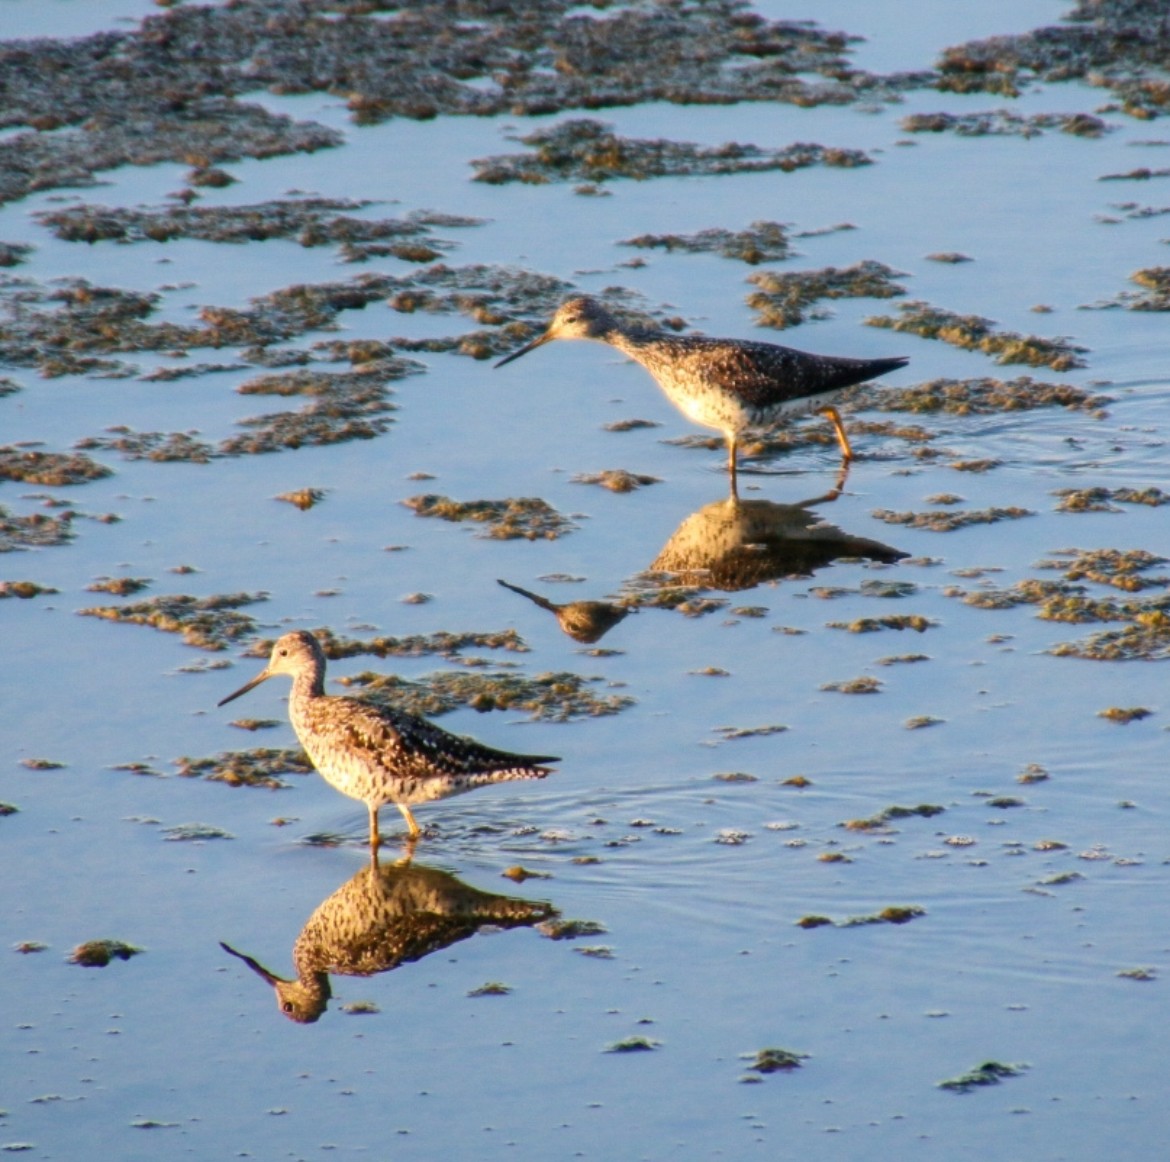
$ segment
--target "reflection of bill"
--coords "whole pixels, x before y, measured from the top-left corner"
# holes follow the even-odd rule
[[[649,574],[671,574],[668,583],[695,585],[733,592],[778,579],[806,577],[840,558],[857,557],[889,563],[907,556],[904,552],[868,538],[854,536],[826,522],[810,508],[824,498],[795,505],[783,505],[764,500],[740,500],[733,496],[703,507],[683,521],[650,566]],[[638,589],[654,581],[644,573],[635,583]]]
[[[552,904],[481,891],[437,868],[405,864],[381,866],[374,859],[317,907],[296,939],[292,953],[296,979],[279,978],[252,958],[223,943],[221,948],[242,960],[274,989],[281,1012],[298,1023],[314,1023],[325,1010],[332,993],[328,974],[367,976],[392,970],[405,962],[416,961],[471,936],[487,925],[500,928],[529,927],[558,914]]]

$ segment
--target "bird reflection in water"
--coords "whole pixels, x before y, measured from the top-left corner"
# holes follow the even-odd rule
[[[657,587],[655,574],[669,574],[668,585],[684,584],[735,592],[777,579],[806,577],[838,559],[855,557],[891,564],[909,554],[877,541],[849,534],[822,519],[812,508],[837,498],[844,479],[843,473],[833,490],[821,496],[792,505],[779,504],[766,500],[741,500],[733,493],[723,500],[711,503],[685,518],[647,570],[634,581],[635,588]]]
[[[325,1011],[332,994],[329,975],[368,976],[395,969],[405,962],[416,961],[476,934],[482,927],[512,928],[532,926],[558,914],[550,903],[480,891],[441,869],[404,862],[381,866],[375,858],[316,908],[294,943],[292,956],[296,977],[290,980],[275,975],[251,957],[222,942],[220,947],[246,964],[274,989],[280,1012],[297,1023],[315,1023]]]
[[[537,594],[498,578],[498,584],[529,599],[538,606],[554,614],[562,631],[574,640],[584,644],[592,644],[598,641],[630,612],[630,608],[611,602],[592,600],[585,600],[556,604]]]

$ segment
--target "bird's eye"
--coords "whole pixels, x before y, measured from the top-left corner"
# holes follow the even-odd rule
[[[279,656],[283,657],[287,657],[289,652],[287,648],[283,648],[279,650]]]
[[[293,1004],[287,1001],[282,1004],[282,1011],[286,1013],[291,1013],[293,1010]]]

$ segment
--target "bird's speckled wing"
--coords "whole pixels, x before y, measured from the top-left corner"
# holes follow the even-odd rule
[[[817,355],[763,342],[712,339],[697,337],[669,337],[630,353],[657,378],[663,377],[678,382],[690,380],[720,389],[733,391],[743,404],[752,408],[765,408],[788,400],[808,397],[858,383],[901,365],[905,360],[861,359]]]
[[[316,704],[307,717],[308,736],[302,734],[301,741],[315,761],[318,746],[335,754],[362,755],[371,763],[391,770],[400,777],[433,778],[466,777],[476,774],[531,769],[535,774],[541,765],[556,760],[549,756],[516,755],[494,749],[467,738],[453,734],[406,712],[376,706],[353,699],[336,697]]]

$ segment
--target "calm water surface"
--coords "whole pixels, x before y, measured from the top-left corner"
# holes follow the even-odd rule
[[[430,209],[488,219],[474,229],[436,231],[458,244],[444,261],[524,266],[594,291],[621,284],[711,334],[756,336],[742,263],[616,246],[625,237],[781,220],[804,232],[848,222],[857,229],[798,238],[787,271],[877,259],[904,273],[910,297],[1088,347],[1087,369],[1034,376],[1111,394],[1107,415],[1051,409],[991,416],[864,416],[923,424],[948,454],[931,461],[894,436],[861,433],[844,493],[814,510],[838,529],[908,554],[894,566],[852,559],[736,593],[705,617],[648,609],[624,619],[589,657],[544,612],[495,585],[500,577],[562,601],[613,596],[657,558],[687,519],[725,498],[724,453],[662,443],[693,431],[641,371],[599,345],[553,344],[502,370],[455,355],[424,355],[427,373],[396,384],[394,424],[380,439],[188,466],[96,455],[115,475],[72,490],[0,484],[0,505],[23,514],[47,491],[115,524],[77,520],[71,545],[0,557],[0,580],[33,580],[59,593],[0,603],[3,802],[2,943],[43,942],[42,953],[4,952],[0,1146],[43,1158],[118,1157],[1069,1159],[1158,1157],[1170,1130],[1164,1097],[1170,792],[1164,666],[1057,658],[1047,650],[1105,627],[1037,620],[1034,608],[975,609],[949,592],[1046,575],[1035,563],[1065,548],[1170,551],[1162,509],[1127,503],[1117,513],[1057,513],[1056,488],[1170,488],[1164,316],[1080,308],[1126,290],[1131,271],[1165,263],[1165,218],[1100,222],[1130,197],[1159,207],[1164,189],[1099,183],[1102,174],[1166,164],[1162,126],[1113,115],[1105,138],[906,136],[897,122],[908,113],[996,109],[995,98],[916,93],[881,110],[647,106],[603,111],[624,135],[779,146],[800,140],[875,151],[878,164],[862,169],[610,183],[607,197],[579,197],[569,185],[491,187],[470,182],[470,159],[510,151],[511,119],[446,119],[356,128],[335,98],[254,96],[269,108],[343,129],[341,150],[228,166],[239,181],[200,204],[246,204],[299,192],[381,200],[371,216]],[[293,742],[276,681],[251,694],[240,713],[282,719],[279,728],[245,736],[215,704],[262,663],[185,647],[178,636],[76,615],[80,608],[119,600],[85,590],[99,576],[152,577],[150,594],[267,592],[259,632],[326,625],[355,636],[517,628],[532,651],[503,658],[528,674],[571,669],[636,702],[618,715],[557,724],[460,709],[442,725],[510,749],[565,756],[543,784],[507,784],[420,810],[419,881],[458,918],[484,893],[538,901],[601,928],[570,941],[528,927],[451,930],[431,955],[397,964],[414,904],[363,878],[365,811],[311,776],[271,793],[176,777],[173,759]],[[392,259],[358,268],[296,243],[80,245],[57,241],[31,215],[66,200],[158,205],[184,181],[181,166],[116,170],[98,190],[36,195],[0,209],[0,239],[37,246],[17,275],[165,292],[161,317],[187,321],[200,304],[233,307],[287,285],[409,269]],[[162,383],[63,377],[4,368],[24,389],[0,400],[3,440],[62,450],[115,424],[223,438],[243,416],[277,408],[235,395],[254,368]],[[856,59],[875,71],[929,66],[944,45],[1057,20],[1060,4],[902,4],[761,7],[866,36]],[[332,1001],[315,1024],[286,1021],[263,980],[219,947],[222,940],[283,977],[294,977],[294,944],[315,912],[394,897],[366,939],[392,946],[372,976],[332,975]],[[862,324],[892,304],[844,300],[784,341],[826,353],[911,356],[887,384],[1022,373],[977,354]],[[540,496],[580,525],[562,540],[497,542],[414,514],[399,502],[423,490],[465,499]],[[837,455],[829,443],[779,456],[740,478],[744,498],[791,506],[829,491]],[[152,7],[2,0],[0,36],[81,35]],[[1023,506],[1032,517],[941,533],[882,523],[875,510],[922,511],[957,493],[964,509]],[[341,338],[448,333],[451,323],[372,307],[340,316]],[[1034,89],[1011,106],[1017,112],[1094,111],[1103,91],[1071,86]],[[75,944],[109,936],[147,951],[99,970],[66,963]],[[954,1095],[936,1084],[991,1061],[1022,1068],[999,1085]],[[608,467],[650,474],[662,482],[623,496],[571,480]],[[434,658],[335,662],[333,678],[372,668],[416,678],[445,666]],[[906,613],[931,619],[928,630],[851,633],[827,624]],[[804,915],[842,921],[892,907],[923,908],[913,922],[799,928]],[[808,1054],[799,1070],[759,1075],[748,1068],[765,1047]],[[841,826],[899,806],[946,808],[868,832]],[[222,829],[233,838],[168,842],[165,829],[190,822]],[[273,497],[306,486],[326,490],[325,502],[304,513]],[[849,696],[824,685],[878,677],[879,693]],[[1098,717],[1110,706],[1153,711],[1126,726]],[[516,863],[547,876],[518,885],[500,876]],[[662,425],[616,434],[602,425],[633,417]],[[112,767],[144,762],[167,777],[140,777]],[[955,266],[925,259],[941,250],[975,259]],[[788,729],[728,738],[722,727]],[[651,1049],[606,1053],[634,1037]],[[950,464],[996,460],[980,474]],[[228,658],[231,670],[183,668]],[[507,995],[468,995],[494,981]],[[870,595],[895,581],[905,597]],[[1032,763],[1049,779],[1020,783]]]

